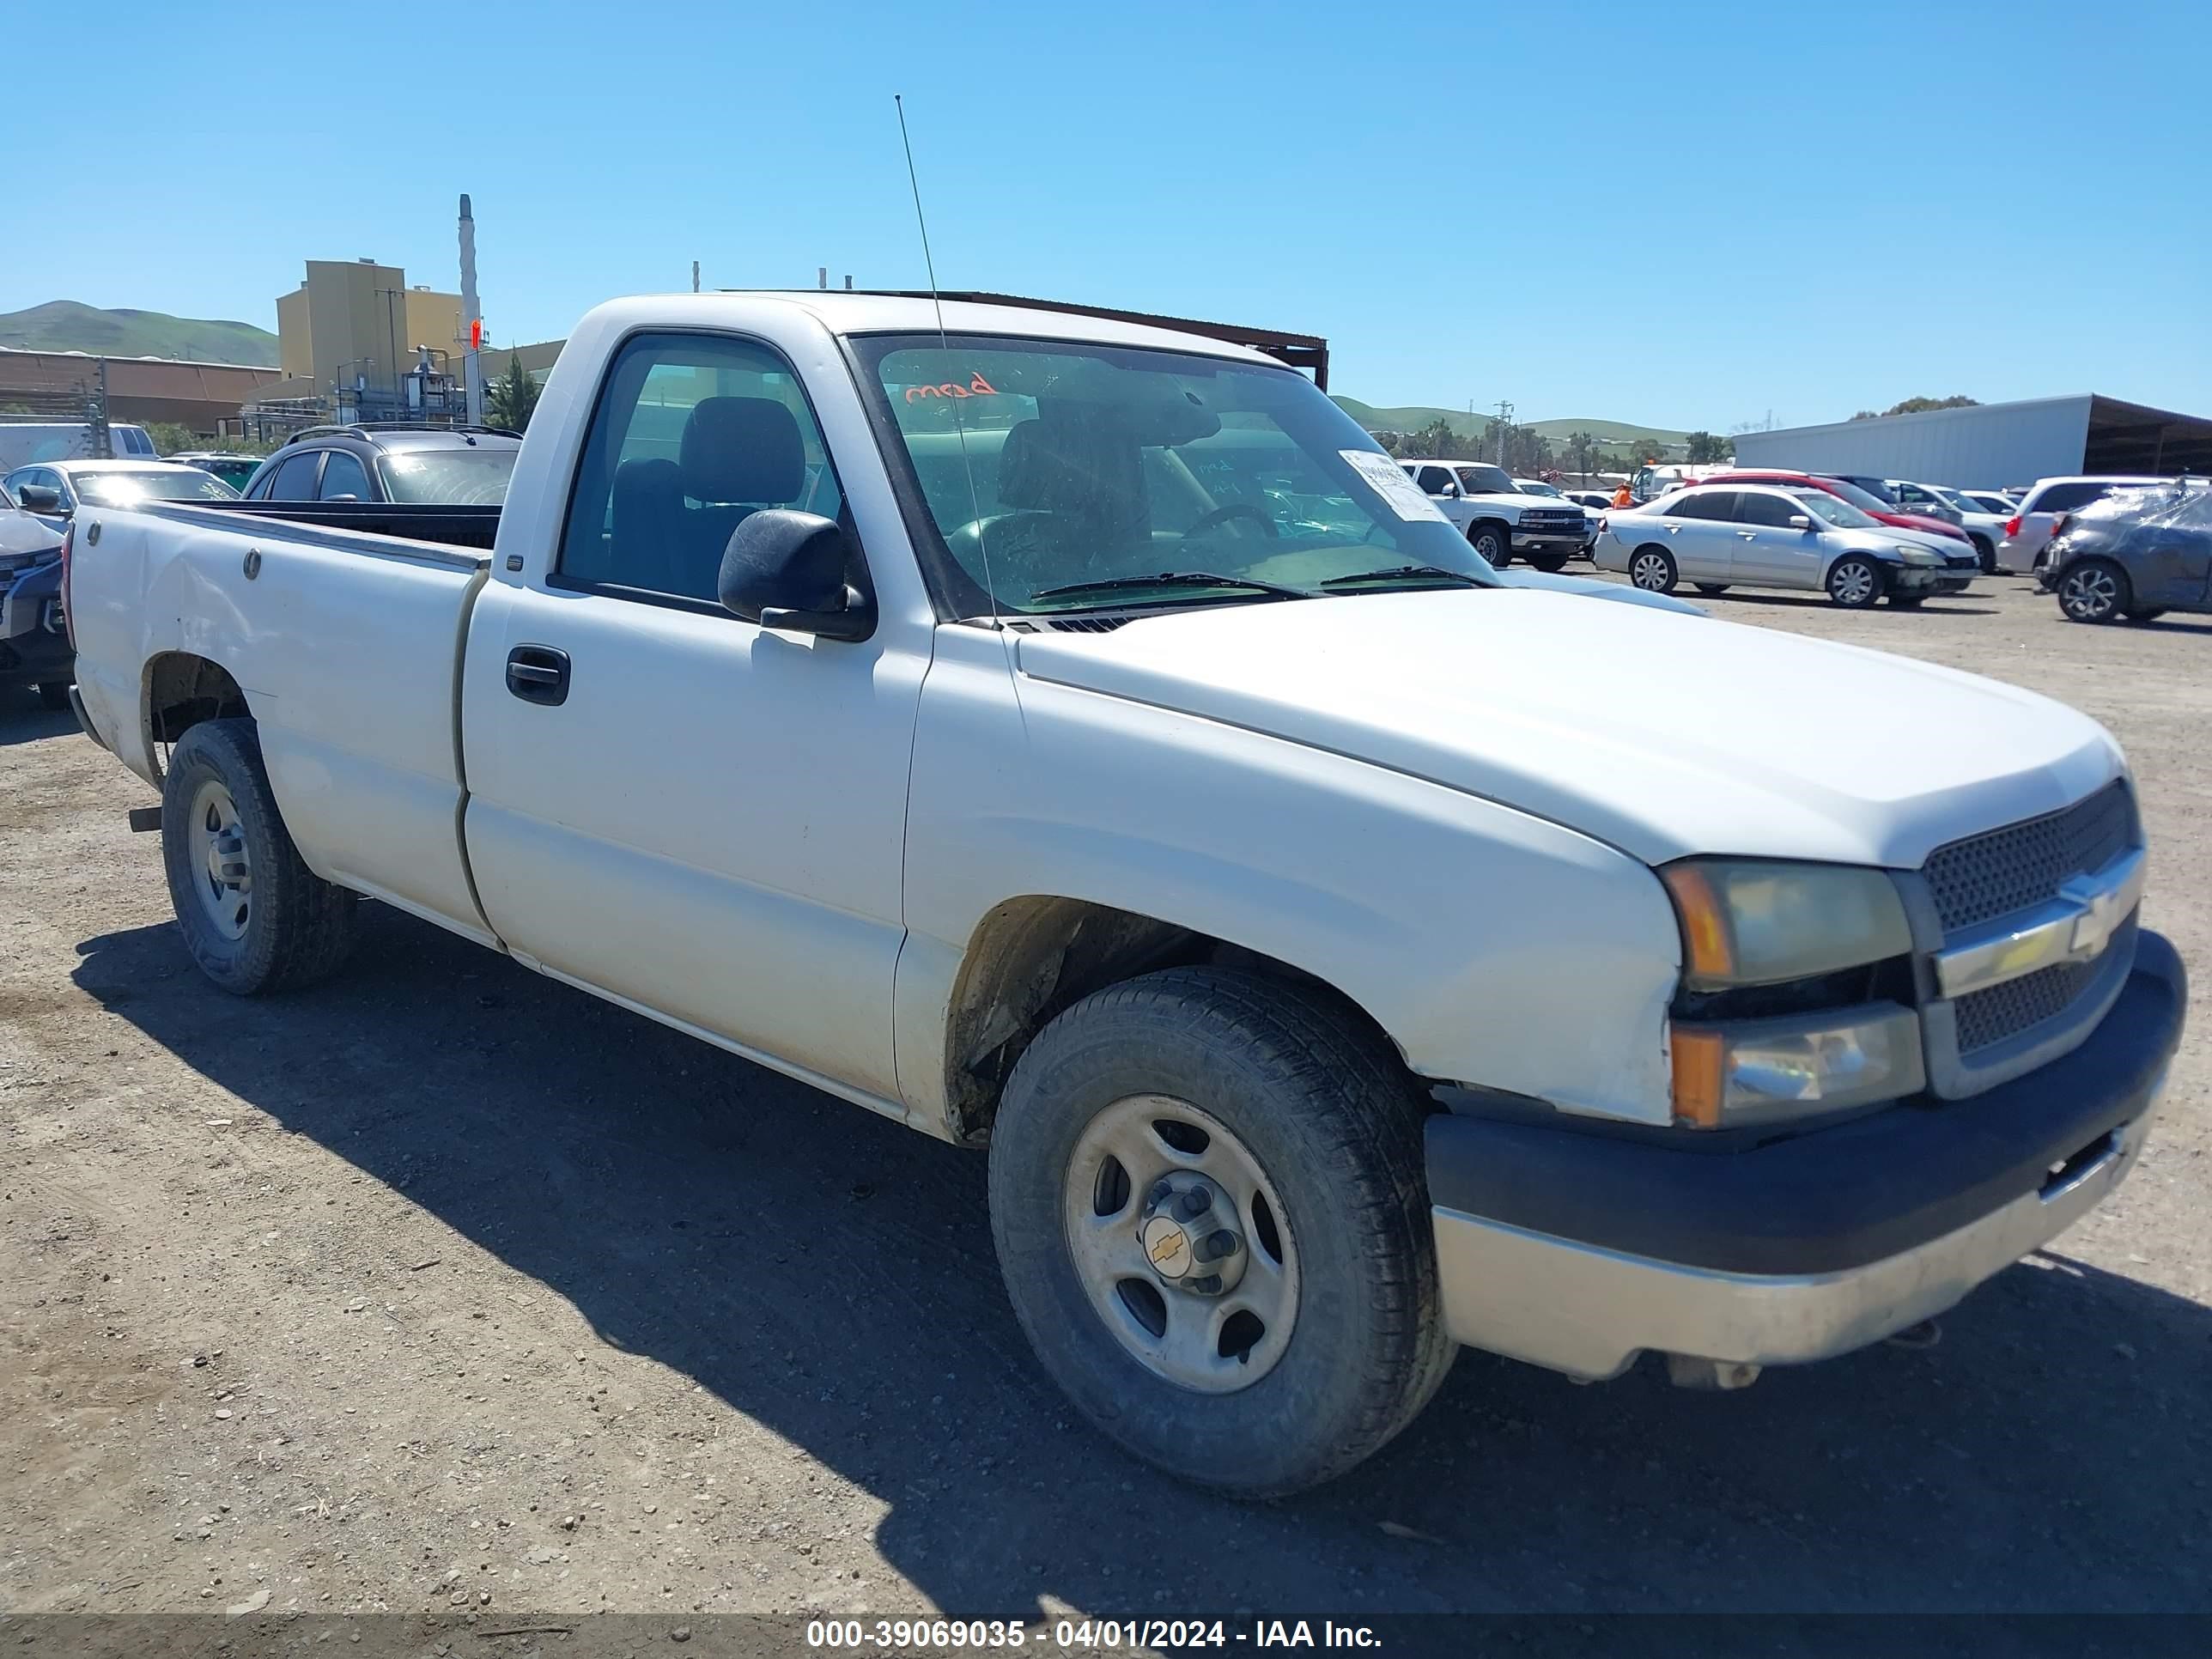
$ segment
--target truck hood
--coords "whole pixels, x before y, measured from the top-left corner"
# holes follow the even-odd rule
[[[1904,658],[1763,629],[1525,587],[1388,593],[1212,607],[1139,618],[1106,634],[1044,632],[1017,636],[1024,676],[1182,712],[1418,776],[1580,831],[1654,864],[1691,854],[1728,854],[1913,867],[1945,842],[2065,806],[2121,773],[2122,756],[2103,728],[2068,707],[2000,683]]]

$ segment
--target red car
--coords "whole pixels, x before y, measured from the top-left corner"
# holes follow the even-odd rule
[[[1735,483],[1797,485],[1815,487],[1847,501],[1881,522],[1901,528],[1937,534],[1971,545],[1971,539],[1963,530],[1940,520],[1902,512],[1865,490],[1838,477],[1784,470],[1744,470],[1717,473],[1698,481],[1705,485]]]

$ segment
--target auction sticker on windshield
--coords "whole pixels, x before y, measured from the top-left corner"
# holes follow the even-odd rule
[[[1382,497],[1400,519],[1408,521],[1431,520],[1446,522],[1444,516],[1413,479],[1386,454],[1366,450],[1346,449],[1339,453]]]

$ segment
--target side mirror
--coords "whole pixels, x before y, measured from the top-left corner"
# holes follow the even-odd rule
[[[723,605],[738,617],[765,627],[842,641],[860,641],[872,635],[877,621],[874,601],[846,581],[849,550],[843,532],[835,522],[814,514],[771,507],[752,513],[739,523],[726,544],[719,574],[718,595]]]
[[[1461,490],[1456,483],[1447,480],[1438,494],[1443,499],[1457,499],[1461,495]]]
[[[61,499],[58,490],[49,486],[24,485],[15,492],[16,499],[21,509],[27,512],[52,514],[61,511]]]
[[[1808,514],[1798,514],[1789,516],[1788,523],[1790,527],[1802,531],[1810,530],[1814,527],[1811,518]]]

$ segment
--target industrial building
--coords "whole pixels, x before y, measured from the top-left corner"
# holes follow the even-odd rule
[[[2169,475],[2212,472],[2212,420],[2158,410],[2093,393],[1879,416],[1822,425],[1740,433],[1734,439],[1738,465],[1894,477],[1961,489],[2020,487],[2047,477],[2087,474]]]
[[[222,421],[259,397],[279,378],[280,370],[264,367],[124,356],[100,358],[82,352],[0,349],[0,405],[45,419],[85,419],[105,371],[109,418],[124,422],[178,422],[205,434],[218,431]]]
[[[300,287],[276,300],[283,382],[263,394],[270,399],[323,398],[337,394],[349,406],[385,416],[417,411],[407,392],[406,377],[420,372],[426,348],[436,371],[458,373],[462,330],[461,296],[407,283],[405,270],[363,258],[354,262],[308,260]]]

